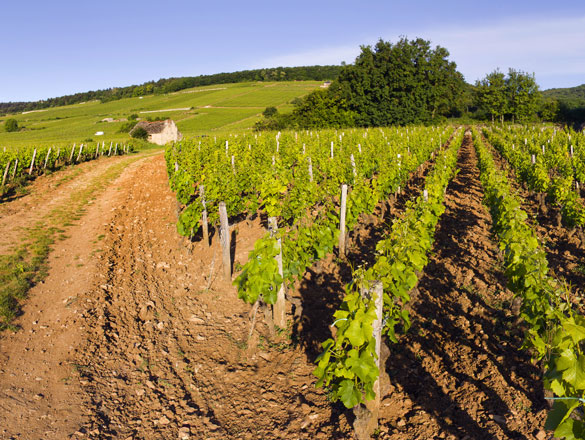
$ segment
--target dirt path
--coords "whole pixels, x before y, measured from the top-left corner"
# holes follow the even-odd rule
[[[34,180],[25,190],[26,194],[11,201],[0,204],[0,229],[2,233],[0,237],[0,255],[8,252],[10,248],[21,243],[24,228],[32,227],[36,223],[43,220],[52,210],[66,203],[75,192],[89,185],[91,181],[101,175],[113,165],[128,160],[128,157],[120,157],[102,158],[66,168],[48,175],[41,176]]]
[[[519,349],[521,339],[515,330],[510,310],[511,293],[506,289],[499,267],[501,263],[497,248],[490,235],[491,219],[482,202],[483,196],[475,152],[469,137],[460,150],[458,165],[461,171],[449,186],[446,197],[446,210],[439,223],[431,259],[418,285],[418,294],[413,303],[412,319],[414,328],[393,347],[386,366],[391,382],[390,393],[383,401],[383,437],[397,440],[431,438],[468,439],[532,439],[543,428],[545,414],[545,406],[539,372]]]
[[[11,246],[17,244],[22,231],[40,221],[46,221],[53,210],[66,209],[77,194],[91,188],[96,188],[96,200],[88,202],[87,214],[73,226],[64,228],[69,237],[57,242],[49,258],[50,273],[44,281],[31,289],[22,309],[22,315],[13,323],[21,329],[16,332],[3,332],[0,336],[0,438],[31,439],[65,438],[76,430],[82,420],[84,404],[87,400],[75,378],[77,368],[73,360],[74,354],[84,339],[85,325],[78,298],[85,293],[97,269],[95,255],[100,252],[100,239],[105,229],[103,223],[109,217],[115,195],[127,180],[134,178],[144,158],[143,154],[135,157],[116,158],[95,162],[78,170],[73,168],[38,179],[30,189],[30,194],[1,207],[3,215],[0,222],[7,225],[7,237]],[[111,182],[107,178],[115,178],[117,167],[127,167],[121,177]],[[55,183],[63,179],[67,182],[54,188]]]

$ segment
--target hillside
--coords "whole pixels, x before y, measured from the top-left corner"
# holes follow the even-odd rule
[[[120,87],[113,87],[106,89],[84,92],[36,101],[28,102],[0,102],[0,116],[9,113],[16,113],[74,104],[95,100],[105,102],[128,98],[148,95],[170,93],[191,88],[221,84],[227,84],[259,81],[263,82],[278,81],[315,81],[334,80],[338,75],[343,66],[329,65],[322,66],[317,65],[313,66],[283,67],[257,69],[207,75],[201,75],[194,77],[178,77],[164,78],[157,81],[149,81],[143,84]]]
[[[148,95],[105,102],[95,100],[82,103],[8,115],[0,119],[0,147],[11,147],[52,144],[56,145],[77,142],[120,142],[129,139],[129,134],[118,132],[128,116],[135,114],[140,118],[171,118],[177,122],[180,131],[186,136],[191,136],[229,131],[234,132],[251,129],[266,107],[273,106],[282,111],[292,110],[291,101],[306,94],[320,86],[323,82],[315,81],[281,81],[279,82],[252,82],[203,86],[166,94]],[[17,132],[8,133],[3,130],[3,122],[10,117],[16,119],[21,130]],[[101,122],[109,117],[115,122]],[[103,135],[95,134],[103,131]]]
[[[556,88],[547,90],[543,92],[543,97],[550,99],[554,99],[558,101],[558,120],[571,124],[576,128],[581,126],[585,120],[585,83],[579,86],[568,88]]]
[[[574,101],[578,100],[581,101],[585,101],[585,84],[574,87],[566,88],[555,88],[546,90],[542,92],[545,97],[553,98],[564,101]]]

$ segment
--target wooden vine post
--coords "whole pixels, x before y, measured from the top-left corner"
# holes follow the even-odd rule
[[[202,227],[203,239],[205,243],[209,246],[210,245],[209,240],[208,222],[206,205],[205,196],[204,185],[200,185],[199,188],[201,201],[203,206],[202,217],[201,222],[202,220]]]
[[[282,329],[286,328],[287,325],[286,320],[286,310],[285,291],[284,282],[279,287],[277,294],[277,298],[276,302],[273,306],[273,321],[276,326]],[[279,252],[276,258],[278,266],[279,275],[283,278],[283,269],[282,246],[281,238],[277,239]],[[278,233],[277,217],[268,217],[268,225],[271,236],[273,236]]]
[[[11,162],[12,161],[8,161],[7,166],[6,164],[5,170],[3,174],[2,185],[0,186],[4,187],[8,173]]]
[[[37,152],[37,150],[35,147],[33,154],[29,170],[28,174],[31,175],[33,170],[34,165]]]
[[[220,202],[219,206],[220,224],[220,239],[222,250],[223,261],[224,271],[224,275],[227,280],[231,280],[231,264],[230,245],[229,226],[227,212],[225,202]]]
[[[367,401],[363,404],[358,405],[353,408],[354,414],[356,418],[354,422],[354,430],[358,440],[369,440],[378,427],[378,421],[381,397],[380,382],[379,378],[374,382],[373,390],[376,396],[374,400]],[[366,300],[371,300],[375,294],[375,301],[376,319],[373,323],[373,334],[375,341],[376,365],[380,372],[383,319],[383,284],[379,281],[374,281],[371,285],[369,289],[362,289],[361,296]]]
[[[347,196],[347,184],[343,184],[341,190],[342,190],[341,195],[340,220],[339,250],[339,254],[342,258],[345,256],[346,240],[346,218]]]
[[[310,156],[308,159],[308,168],[309,178],[310,182],[313,182],[313,174],[312,161]]]
[[[181,212],[181,204],[177,197],[176,202],[176,211],[177,221],[179,220]],[[176,174],[179,170],[179,166],[177,162],[175,161],[174,166],[174,170]],[[192,238],[191,236],[190,238]]]
[[[18,164],[18,158],[17,160],[16,158],[15,163],[12,175],[12,180],[14,180],[16,175]]]
[[[113,142],[111,142],[109,148],[108,153],[108,157],[110,157],[113,144]]]
[[[69,160],[69,163],[72,163],[75,150],[76,145],[75,142],[72,148]]]
[[[47,153],[44,163],[43,169],[46,169],[49,158],[51,153],[52,147],[50,147]]]
[[[77,162],[79,162],[83,151],[84,144],[82,144],[81,143],[80,148],[76,161]]]

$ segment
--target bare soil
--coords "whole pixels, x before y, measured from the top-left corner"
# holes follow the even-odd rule
[[[352,439],[353,414],[341,405],[328,402],[325,390],[314,388],[313,364],[321,342],[330,336],[331,315],[339,304],[352,267],[372,260],[374,242],[386,232],[388,223],[403,210],[405,200],[419,193],[427,168],[413,176],[403,195],[390,201],[389,208],[363,220],[352,236],[347,260],[332,255],[312,267],[289,295],[290,328],[273,339],[259,314],[252,339],[248,340],[251,307],[238,299],[235,287],[223,278],[218,241],[187,243],[176,234],[176,201],[169,188],[162,154],[135,162],[87,208],[82,220],[67,229],[68,239],[56,243],[50,257],[50,273],[44,283],[33,288],[16,323],[22,329],[0,335],[0,439]],[[412,306],[413,329],[391,348],[387,361],[379,439],[479,439],[540,438],[546,410],[539,370],[519,348],[521,339],[500,267],[500,256],[490,232],[490,217],[483,205],[474,149],[468,142],[458,157],[461,171],[447,190],[447,209],[439,224],[431,261],[421,278]],[[36,199],[48,201],[60,189],[38,180],[28,196],[0,207],[0,222],[6,221],[14,231],[29,222],[25,212]],[[259,219],[239,222],[233,229],[235,263],[244,263],[256,240],[265,233]],[[92,169],[61,185],[82,186]]]
[[[459,173],[446,189],[446,210],[438,224],[432,256],[417,287],[418,293],[412,305],[413,328],[392,349],[386,365],[391,385],[383,404],[385,408],[382,431],[391,439],[446,438],[454,439],[530,439],[542,434],[546,409],[541,380],[541,372],[520,349],[522,337],[511,310],[512,294],[506,288],[501,269],[501,258],[491,233],[491,218],[482,203],[483,196],[476,156],[468,136],[459,153]]]

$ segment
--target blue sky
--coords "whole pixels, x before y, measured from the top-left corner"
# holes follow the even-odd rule
[[[410,38],[420,37],[447,48],[468,82],[474,82],[496,68],[506,72],[509,67],[533,73],[542,89],[575,86],[585,83],[585,2],[581,0],[556,1],[518,0],[476,2],[455,0],[317,1],[202,1],[168,0],[160,2],[127,0],[75,1],[18,0],[3,3],[0,10],[0,35],[2,58],[0,65],[0,102],[34,100],[91,90],[135,84],[172,76],[191,76],[255,68],[299,65],[351,63],[359,52],[359,45],[373,45],[379,38],[395,42],[401,35]]]

